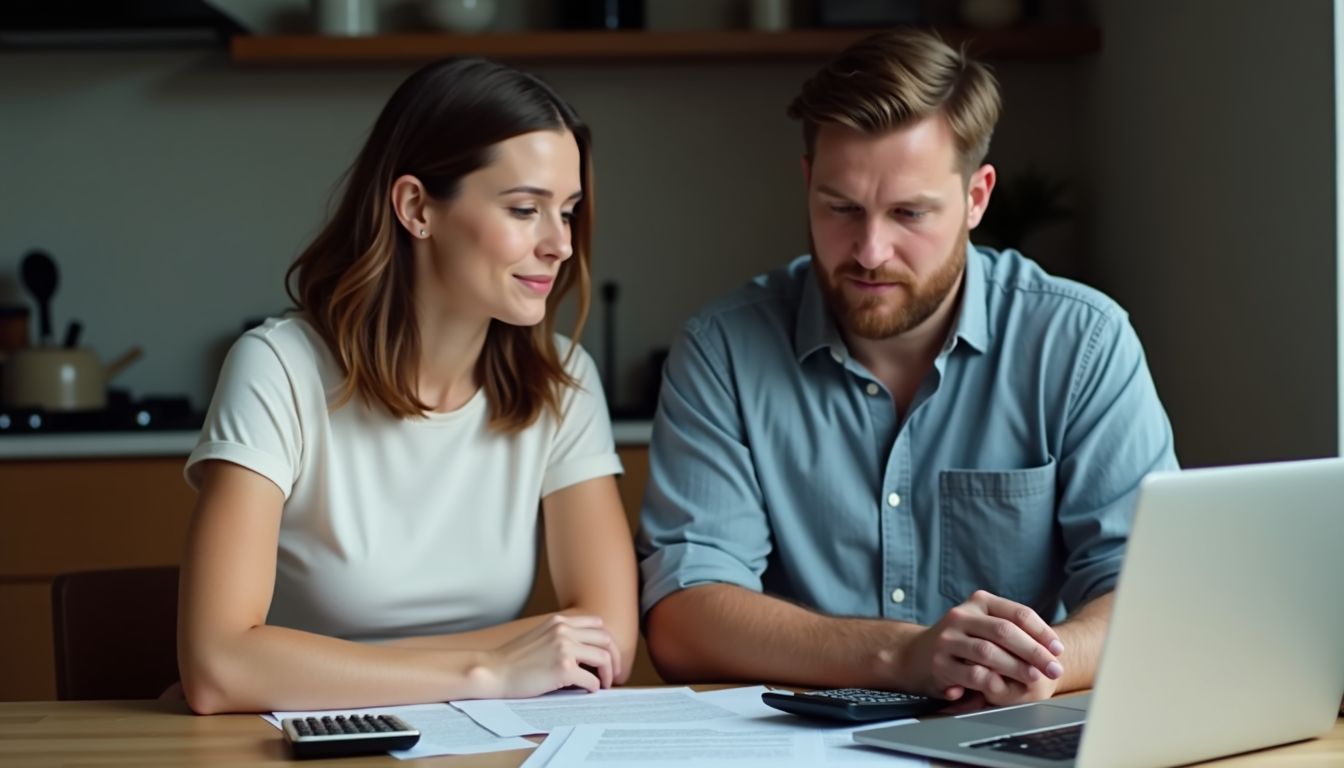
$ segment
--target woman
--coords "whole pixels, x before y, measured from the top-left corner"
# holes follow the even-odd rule
[[[409,77],[386,104],[352,169],[336,215],[289,270],[289,291],[299,310],[245,333],[226,360],[199,444],[188,460],[185,476],[200,491],[182,571],[178,654],[186,698],[196,713],[359,707],[468,698],[532,696],[569,685],[594,690],[625,681],[636,643],[636,575],[630,536],[613,476],[621,471],[598,378],[584,350],[551,332],[554,307],[571,287],[578,290],[577,337],[589,303],[588,253],[592,216],[588,131],[573,110],[537,78],[477,58],[434,63]],[[563,611],[518,619],[535,576],[539,500],[552,579]]]

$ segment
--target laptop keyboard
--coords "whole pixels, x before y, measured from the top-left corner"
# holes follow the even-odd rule
[[[1082,723],[1065,727],[1029,733],[1011,735],[971,745],[972,748],[984,748],[1050,760],[1069,760],[1076,757],[1083,728]]]

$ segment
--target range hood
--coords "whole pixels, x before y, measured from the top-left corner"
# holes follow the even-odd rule
[[[217,45],[225,43],[229,36],[244,31],[237,21],[202,0],[0,0],[0,49],[51,48],[151,47],[189,45]]]

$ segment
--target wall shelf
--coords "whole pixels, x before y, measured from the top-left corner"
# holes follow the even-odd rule
[[[779,32],[731,30],[661,31],[549,31],[471,35],[423,33],[352,37],[302,35],[235,36],[229,48],[233,61],[247,64],[349,64],[412,63],[453,56],[474,55],[518,62],[625,62],[757,60],[800,60],[826,58],[873,30],[802,29]],[[937,29],[946,41],[955,46],[966,43],[973,54],[988,58],[1056,58],[1088,55],[1101,49],[1101,30],[1091,25],[1060,24],[1027,26],[995,30]]]

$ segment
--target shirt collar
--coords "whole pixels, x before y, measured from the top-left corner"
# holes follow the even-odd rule
[[[818,268],[813,258],[806,273],[796,322],[794,338],[796,358],[800,363],[817,351],[826,349],[839,360],[849,353],[837,325],[826,304],[816,272]],[[980,252],[968,243],[960,302],[954,327],[942,354],[950,352],[958,338],[977,351],[984,352],[988,347],[989,337],[986,283],[983,260]]]
[[[833,355],[844,354],[847,349],[826,303],[816,274],[817,266],[813,258],[804,277],[801,300],[796,322],[794,343],[796,358],[800,364],[818,350],[829,349]]]
[[[987,303],[988,299],[986,284],[984,256],[973,246],[968,243],[966,249],[966,258],[960,302],[951,340],[960,339],[977,351],[984,352],[989,348],[989,329]],[[949,342],[949,350],[956,342]]]

